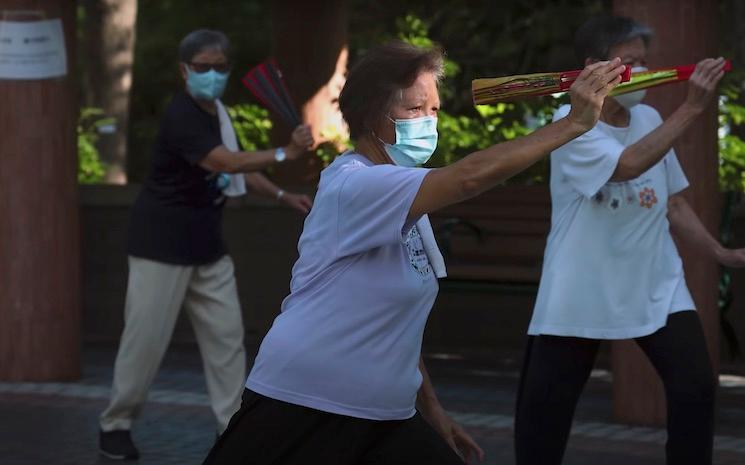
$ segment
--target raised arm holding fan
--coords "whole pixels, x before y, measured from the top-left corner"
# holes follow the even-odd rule
[[[203,464],[210,465],[249,463],[256,465],[331,464],[405,464],[456,465],[482,458],[483,452],[463,428],[453,421],[440,405],[421,358],[423,330],[438,290],[437,278],[447,274],[426,213],[477,195],[533,164],[549,152],[595,126],[604,98],[620,81],[624,68],[617,59],[588,66],[571,87],[572,110],[567,117],[526,137],[489,147],[441,169],[421,168],[435,150],[437,142],[438,83],[443,71],[442,53],[396,42],[371,49],[350,72],[338,102],[356,147],[340,156],[322,171],[314,206],[305,223],[298,245],[299,257],[293,269],[289,294],[262,344],[245,386],[243,404]]]
[[[480,78],[472,80],[472,93],[474,104],[479,105],[485,105],[528,98],[562,93],[568,90],[580,74],[580,69],[575,71],[544,73],[538,73],[491,78]],[[694,75],[697,65],[685,65],[668,68],[649,70],[643,67],[637,67],[634,73],[630,67],[622,74],[621,83],[608,95],[615,96],[659,86],[688,80]],[[730,71],[732,68],[730,60],[725,60],[723,71]]]

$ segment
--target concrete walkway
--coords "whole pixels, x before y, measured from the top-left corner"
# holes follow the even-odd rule
[[[75,383],[0,383],[0,465],[73,464],[77,465],[118,463],[99,456],[97,449],[97,416],[106,405],[109,393],[115,346],[87,346],[84,352],[84,378]],[[199,355],[195,347],[177,347],[170,350],[150,393],[149,400],[132,434],[142,454],[141,465],[200,464],[215,438],[215,424],[209,409]],[[429,369],[442,403],[454,417],[469,429],[488,454],[484,464],[513,464],[512,439],[512,413],[518,374],[517,357],[504,354],[498,356],[431,353],[427,356]],[[664,465],[665,430],[614,424],[610,414],[610,372],[596,369],[581,401],[564,463],[568,465]],[[715,446],[715,464],[745,464],[745,376],[732,375],[722,376]]]

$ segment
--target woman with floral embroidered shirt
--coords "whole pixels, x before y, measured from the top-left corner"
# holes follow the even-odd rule
[[[690,81],[687,99],[664,123],[654,108],[640,103],[644,90],[610,98],[605,101],[599,121],[593,129],[556,150],[551,155],[552,226],[548,238],[540,286],[529,330],[529,339],[518,398],[515,436],[517,465],[560,465],[577,400],[592,368],[600,340],[634,338],[661,376],[666,390],[668,406],[667,464],[711,465],[713,426],[714,378],[701,325],[685,281],[682,264],[669,230],[707,252],[712,258],[727,266],[745,266],[745,250],[725,250],[707,231],[680,193],[689,185],[671,145],[714,100],[716,86],[723,73],[723,58],[701,60]],[[602,16],[588,21],[576,34],[577,55],[587,64],[613,56],[618,57],[635,72],[645,65],[651,30],[627,18]],[[559,107],[553,119],[565,117],[569,107]]]

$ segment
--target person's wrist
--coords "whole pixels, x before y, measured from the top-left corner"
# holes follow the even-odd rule
[[[444,409],[440,403],[438,398],[434,395],[429,395],[420,393],[417,400],[420,407],[429,414],[436,415],[434,414],[444,413]]]
[[[443,420],[448,417],[444,409],[439,402],[435,402],[434,404],[430,405],[426,404],[418,406],[418,409],[422,415],[425,420],[433,426],[442,424]]]
[[[698,103],[694,103],[689,101],[685,101],[679,108],[679,110],[684,116],[695,117],[699,115],[704,110],[705,106]]]
[[[572,138],[577,137],[585,133],[591,129],[595,125],[591,126],[587,125],[574,119],[572,114],[570,110],[570,113],[564,118],[560,121],[563,121],[567,127],[567,131],[571,134]]]
[[[714,257],[718,264],[725,264],[728,260],[731,250],[722,246],[721,244],[717,244],[714,250]]]
[[[291,142],[291,143],[287,145],[284,149],[287,154],[288,158],[293,159],[294,159],[300,156],[304,151],[304,149],[298,146]]]
[[[276,200],[279,201],[283,200],[285,197],[285,192],[283,189],[279,189],[276,194]]]

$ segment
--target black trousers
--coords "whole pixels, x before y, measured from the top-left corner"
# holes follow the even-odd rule
[[[592,369],[600,341],[591,339],[542,335],[529,338],[518,394],[515,422],[515,442],[517,465],[560,465],[568,438],[577,401]],[[694,310],[670,314],[666,326],[652,334],[635,340],[651,362],[663,381],[667,400],[667,424],[668,436],[666,451],[668,465],[710,465],[712,461],[714,406],[716,384],[698,314]]]
[[[231,419],[227,429],[211,450],[203,465],[373,465],[379,464],[394,465],[463,465],[462,461],[443,439],[417,414],[410,419],[397,421],[378,421],[349,417],[320,411],[268,398],[246,389],[241,408]]]

